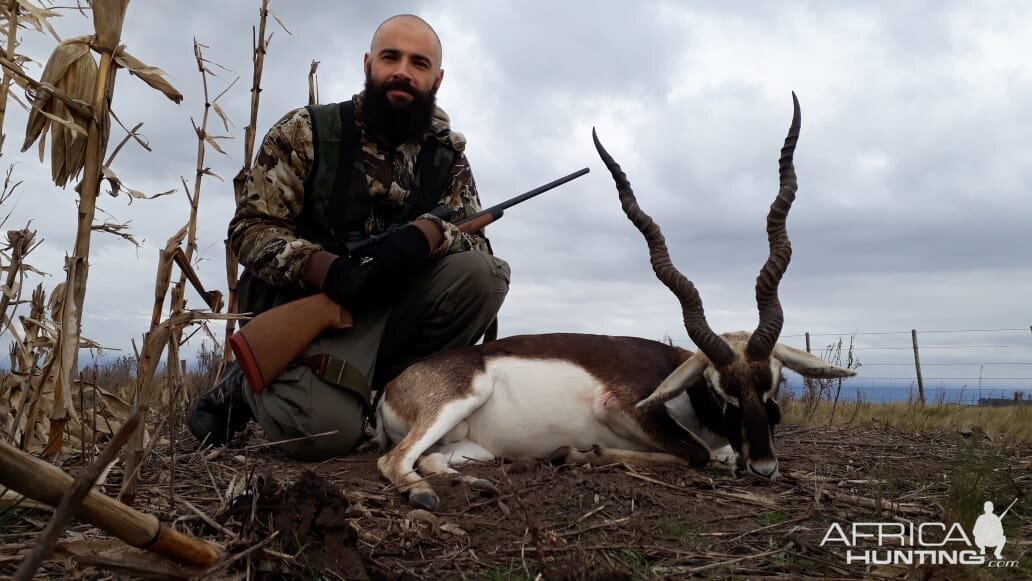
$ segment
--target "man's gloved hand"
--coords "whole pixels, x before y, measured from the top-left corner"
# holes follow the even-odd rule
[[[430,263],[431,248],[424,232],[417,226],[409,224],[386,237],[378,243],[366,249],[359,256],[337,257],[331,264],[322,285],[322,290],[340,305],[349,308],[362,307],[383,302],[395,296],[412,274],[420,271]]]

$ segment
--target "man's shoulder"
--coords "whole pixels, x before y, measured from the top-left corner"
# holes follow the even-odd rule
[[[277,121],[273,125],[273,127],[284,126],[291,126],[301,124],[311,125],[311,119],[309,111],[307,107],[301,107],[290,110],[286,113]]]
[[[312,123],[309,111],[304,106],[287,112],[277,122],[273,124],[269,131],[269,135],[284,142],[295,145],[299,143],[312,141]]]
[[[466,145],[466,138],[462,133],[452,130],[449,115],[439,106],[435,108],[431,122],[431,130],[436,138],[442,143],[452,149],[457,153],[462,153]]]

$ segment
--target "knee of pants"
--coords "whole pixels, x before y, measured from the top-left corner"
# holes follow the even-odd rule
[[[358,397],[342,390],[334,402],[316,406],[309,410],[309,433],[313,436],[299,441],[283,444],[282,448],[293,457],[305,461],[321,461],[348,453],[357,445],[364,432],[364,406]]]
[[[464,303],[493,303],[497,302],[499,307],[509,289],[510,277],[510,267],[506,261],[481,251],[470,251],[455,254],[447,257],[449,263],[445,267],[455,273],[460,273],[458,277],[459,287],[454,297]]]

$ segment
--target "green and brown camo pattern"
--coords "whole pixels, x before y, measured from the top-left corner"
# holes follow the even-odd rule
[[[229,225],[229,242],[241,264],[267,283],[288,288],[302,288],[303,268],[310,255],[322,248],[318,243],[298,237],[295,226],[304,204],[304,185],[314,165],[314,151],[311,121],[307,109],[300,108],[289,112],[272,126],[263,139],[244,192]],[[425,135],[392,149],[370,135],[362,121],[362,94],[354,96],[356,128],[360,133],[362,164],[370,195],[390,205],[403,206],[416,181],[414,168],[423,143],[429,135]],[[445,194],[440,201],[454,211],[452,220],[456,221],[482,210],[470,164],[463,152],[466,142],[462,134],[451,130],[448,115],[438,107],[435,112],[429,133],[457,153]],[[443,243],[432,252],[435,256],[487,247],[484,238],[462,233],[454,225],[429,215],[424,216],[442,225],[445,235]],[[380,216],[370,214],[364,226],[366,235],[378,234],[393,225]]]

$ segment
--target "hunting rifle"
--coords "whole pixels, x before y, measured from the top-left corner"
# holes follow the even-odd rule
[[[327,294],[321,292],[273,308],[256,316],[229,339],[230,345],[245,377],[254,393],[260,392],[272,381],[289,368],[291,364],[301,356],[305,348],[326,329],[346,329],[354,326],[350,311],[333,301]],[[505,210],[584,175],[590,171],[588,167],[572,173],[486,209],[455,223],[459,230],[466,233],[476,233],[503,216]],[[382,240],[386,233],[358,241],[348,246],[348,252],[353,255],[365,248]],[[443,219],[451,212],[445,206],[439,206],[430,212]]]

